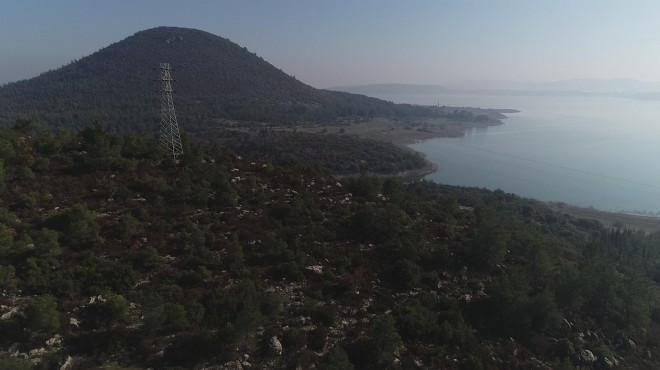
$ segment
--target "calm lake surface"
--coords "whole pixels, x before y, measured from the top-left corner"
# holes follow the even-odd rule
[[[410,146],[426,155],[428,159],[438,165],[439,171],[425,177],[439,183],[495,189],[545,201],[557,201],[611,211],[660,213],[660,101],[637,100],[611,97],[571,97],[448,95],[430,96],[426,95],[392,96],[377,96],[390,101],[430,105],[467,106],[487,108],[513,108],[522,112],[508,115],[502,126],[474,129],[461,138],[432,139]]]

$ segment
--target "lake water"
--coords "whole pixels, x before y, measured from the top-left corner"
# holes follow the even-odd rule
[[[470,131],[463,138],[446,138],[429,140],[410,146],[424,154],[440,168],[438,172],[428,175],[428,179],[439,183],[495,189],[545,201],[559,201],[571,204],[611,211],[660,213],[660,102],[609,97],[486,96],[482,95],[411,95],[407,96],[377,96],[390,101],[430,105],[467,106],[487,108],[515,108],[521,113],[509,114],[503,125]]]

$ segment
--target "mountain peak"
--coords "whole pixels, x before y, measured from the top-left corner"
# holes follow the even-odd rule
[[[104,121],[110,127],[126,126],[134,129],[158,118],[158,86],[153,80],[159,77],[155,70],[161,62],[168,62],[175,67],[175,103],[185,119],[234,118],[257,118],[249,110],[263,109],[264,104],[272,110],[286,111],[293,107],[313,107],[319,105],[322,93],[279,70],[255,54],[225,38],[204,31],[187,28],[162,26],[139,32],[59,69],[44,73],[37,77],[13,83],[0,87],[0,125],[8,126],[19,116],[32,116],[54,126],[84,126],[96,120]],[[246,107],[251,103],[259,107]]]
[[[296,121],[326,122],[342,117],[400,117],[429,115],[428,111],[349,93],[316,89],[283,72],[247,49],[225,38],[195,29],[162,26],[139,32],[59,69],[47,72],[35,78],[0,86],[0,126],[10,126],[18,117],[31,117],[51,126],[83,127],[100,120],[106,128],[113,130],[152,130],[157,127],[160,105],[157,80],[159,76],[157,68],[161,62],[169,62],[174,68],[175,104],[182,126],[216,124],[223,119],[264,122],[269,121],[289,122]]]

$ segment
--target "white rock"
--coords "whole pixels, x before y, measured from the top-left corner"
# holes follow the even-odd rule
[[[71,368],[73,364],[73,357],[69,356],[67,356],[65,361],[63,365],[58,369],[61,370],[67,370]]]
[[[279,356],[282,354],[283,348],[281,343],[276,336],[273,336],[270,341],[270,345],[269,348],[271,352],[275,355]]]
[[[61,335],[57,334],[55,334],[55,336],[51,338],[46,341],[46,345],[52,347],[61,343],[62,342],[62,338]]]
[[[305,269],[320,275],[324,274],[323,273],[323,266],[321,265],[314,265],[310,266],[307,266]]]
[[[15,316],[15,315],[19,313],[19,308],[17,307],[13,307],[7,312],[0,316],[0,320],[8,320]]]
[[[579,352],[578,357],[581,363],[585,365],[590,365],[596,362],[597,358],[597,357],[589,350],[584,349]]]
[[[29,357],[35,357],[40,356],[47,353],[48,351],[44,348],[43,347],[41,348],[33,349],[29,351]]]

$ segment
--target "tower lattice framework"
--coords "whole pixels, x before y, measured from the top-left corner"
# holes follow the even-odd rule
[[[183,154],[183,150],[179,130],[172,94],[172,89],[171,82],[173,81],[171,77],[171,67],[169,63],[160,63],[161,77],[161,109],[160,132],[160,144],[168,154],[172,155],[174,159]]]

